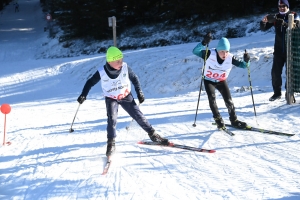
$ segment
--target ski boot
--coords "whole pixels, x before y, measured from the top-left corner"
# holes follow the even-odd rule
[[[231,120],[231,124],[233,127],[241,129],[245,129],[247,127],[247,123],[240,121],[236,119],[235,120]]]
[[[107,148],[106,155],[108,157],[112,155],[115,151],[116,147],[115,149],[115,138],[108,138],[107,144]]]
[[[169,143],[168,139],[162,137],[154,131],[152,133],[148,133],[148,135],[153,142],[158,142],[164,145],[168,145]]]
[[[216,117],[215,119],[214,117],[215,122],[216,122],[218,130],[219,129],[226,129],[224,123],[223,119],[221,118],[223,117]]]

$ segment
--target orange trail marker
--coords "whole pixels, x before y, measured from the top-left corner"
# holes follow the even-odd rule
[[[9,145],[12,143],[10,142],[5,143],[6,126],[6,114],[9,114],[11,110],[11,108],[9,104],[2,104],[1,107],[1,112],[5,115],[4,124],[4,132],[3,143],[3,147],[5,144]]]

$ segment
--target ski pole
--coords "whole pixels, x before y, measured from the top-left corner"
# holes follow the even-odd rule
[[[69,131],[70,133],[75,131],[73,130],[75,129],[72,129],[73,124],[76,117],[78,111],[81,104],[79,104],[74,117],[70,128]]]
[[[248,78],[250,86],[251,96],[252,96],[252,100],[254,111],[255,116],[257,125],[258,125],[256,112],[254,100],[252,88],[251,78],[250,73],[250,68],[248,62],[247,64],[248,74]],[[247,53],[247,52],[245,48],[245,53]]]
[[[126,126],[126,130],[128,131],[131,125],[134,120],[132,117],[132,120],[130,122],[128,126]],[[139,106],[141,104],[139,103],[136,105]]]
[[[206,51],[205,55],[204,64],[202,71],[202,76],[200,86],[199,92],[197,105],[195,117],[193,127],[196,127],[196,121],[198,110],[200,99],[202,89],[202,85],[204,78],[204,73],[206,62],[208,50],[208,43],[206,46]]]

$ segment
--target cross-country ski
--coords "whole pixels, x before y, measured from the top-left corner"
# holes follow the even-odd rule
[[[210,149],[206,149],[202,148],[192,147],[191,146],[176,144],[171,142],[170,141],[168,145],[166,145],[156,142],[143,141],[139,141],[138,144],[148,145],[157,146],[161,146],[175,148],[187,150],[199,152],[206,153],[215,153],[216,151],[217,150]]]

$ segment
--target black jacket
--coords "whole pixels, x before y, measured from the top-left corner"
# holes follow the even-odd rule
[[[99,71],[97,70],[93,76],[87,80],[82,91],[81,95],[86,97],[88,94],[91,88],[98,83],[101,79]],[[142,92],[140,84],[138,77],[132,70],[128,65],[128,68],[129,78],[133,85],[137,94],[138,94],[141,92]],[[112,68],[107,62],[104,66],[104,69],[108,76],[112,79],[113,79],[117,78],[121,71],[122,70],[117,70]]]
[[[281,15],[283,14],[278,13],[274,16],[277,18],[275,19],[282,19],[287,23],[285,26],[283,26],[276,24],[276,20],[275,21],[274,23],[265,22],[261,21],[260,24],[260,29],[263,31],[265,31],[269,29],[274,26],[275,28],[275,36],[274,51],[274,55],[276,55],[286,53],[286,45],[285,40],[286,30],[288,27],[288,15],[290,14],[294,14],[294,23],[295,23],[297,28],[299,28],[299,17],[297,13],[292,11],[290,11],[285,14]]]

